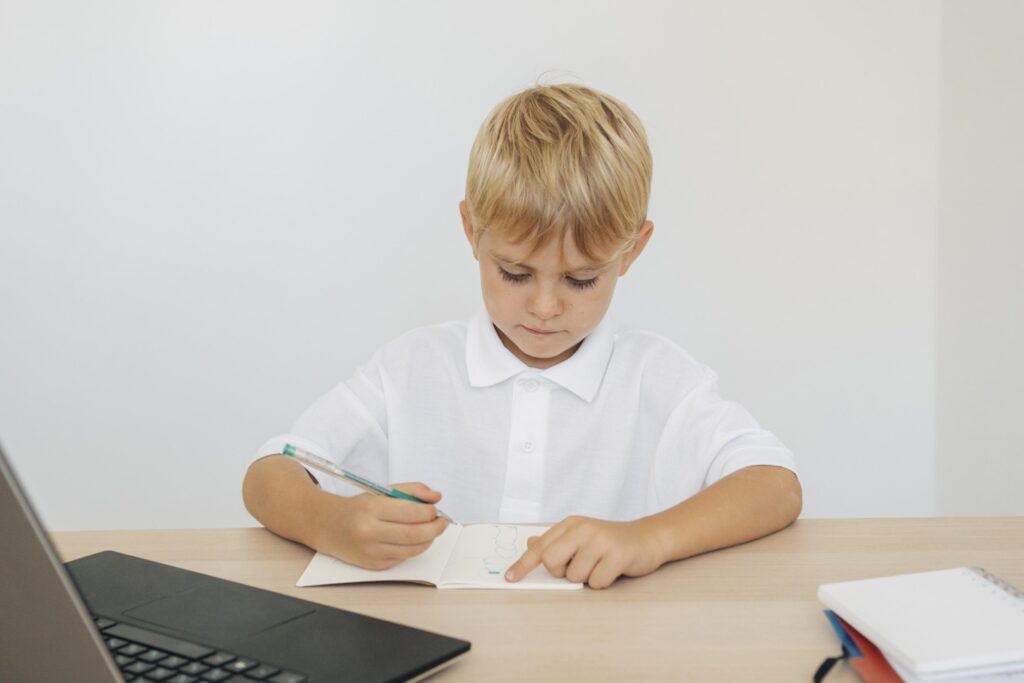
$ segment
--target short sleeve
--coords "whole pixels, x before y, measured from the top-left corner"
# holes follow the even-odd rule
[[[663,509],[682,501],[726,476],[746,467],[756,465],[771,465],[783,467],[797,473],[793,455],[774,434],[761,428],[749,412],[738,403],[724,399],[720,394],[716,375],[711,369],[703,367],[704,379],[687,393],[669,416],[659,442],[652,475],[652,483],[658,508]]]
[[[386,405],[379,353],[367,363],[359,368],[350,379],[339,384],[312,404],[298,419],[289,432],[275,436],[260,446],[253,460],[269,455],[281,453],[286,443],[305,449],[372,480],[388,481],[387,454],[388,449]],[[316,470],[306,468],[324,490],[343,495],[352,495],[362,490]]]

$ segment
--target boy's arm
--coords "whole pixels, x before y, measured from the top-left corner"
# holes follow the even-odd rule
[[[317,509],[320,496],[331,495],[320,488],[306,469],[294,460],[283,455],[270,455],[253,462],[246,472],[242,488],[243,501],[250,514],[268,529],[278,535],[313,548],[317,546],[314,524],[310,521],[318,518]]]
[[[798,517],[802,508],[802,490],[796,475],[788,469],[774,466],[750,466],[735,472],[673,507],[654,515],[629,522],[612,522],[583,517],[570,517],[555,525],[543,535],[529,539],[527,551],[511,566],[505,578],[516,582],[541,563],[554,575],[566,577],[573,582],[586,582],[593,588],[605,588],[622,575],[643,576],[665,563],[752,540],[785,528]]]
[[[373,569],[384,569],[425,551],[446,526],[445,520],[437,516],[434,504],[441,498],[441,494],[420,483],[397,484],[393,486],[432,504],[427,504],[366,494],[347,497],[335,495],[319,488],[303,466],[284,455],[272,455],[257,460],[249,466],[243,484],[243,500],[248,511],[272,532],[361,567]]]

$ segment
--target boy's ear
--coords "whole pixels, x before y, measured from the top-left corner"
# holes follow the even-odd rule
[[[474,232],[473,228],[465,201],[463,200],[459,202],[459,209],[465,234],[469,242],[473,252],[474,258],[478,260],[476,245],[474,238]]]
[[[626,255],[622,262],[619,274],[620,277],[626,274],[631,265],[639,256],[643,251],[653,232],[653,223],[649,220],[644,222],[638,232],[636,240],[632,249]]]

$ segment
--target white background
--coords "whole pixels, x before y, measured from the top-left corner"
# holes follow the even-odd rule
[[[647,126],[655,161],[650,247],[619,287],[611,314],[618,323],[665,333],[719,373],[723,388],[793,449],[801,466],[807,517],[1024,513],[1021,411],[1024,380],[1021,210],[1024,102],[1024,2],[338,2],[0,2],[0,438],[46,521],[54,529],[252,525],[239,496],[244,466],[262,440],[287,428],[302,410],[388,340],[413,326],[466,317],[481,307],[477,272],[457,219],[470,145],[483,118],[500,99],[537,82],[577,81],[610,93],[631,105]]]

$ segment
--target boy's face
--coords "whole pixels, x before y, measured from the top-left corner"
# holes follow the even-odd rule
[[[460,206],[465,232],[480,266],[483,297],[486,308],[504,346],[528,366],[541,369],[550,367],[571,357],[585,337],[597,326],[607,311],[617,282],[643,250],[654,228],[650,221],[644,222],[632,251],[613,259],[591,263],[578,250],[568,232],[562,241],[554,240],[535,251],[530,244],[516,244],[489,230],[476,240],[464,201]]]

